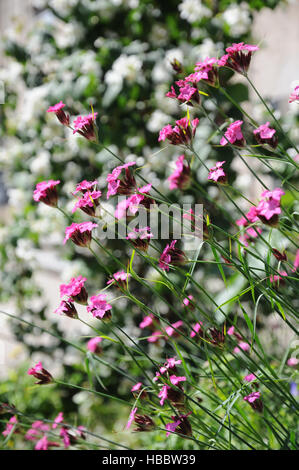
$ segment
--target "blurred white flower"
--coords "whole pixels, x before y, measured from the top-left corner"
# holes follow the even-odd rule
[[[136,55],[131,55],[121,54],[115,61],[112,66],[112,72],[120,77],[130,82],[140,81],[141,76],[142,62],[140,58]],[[111,84],[111,75],[112,74],[108,75]],[[113,78],[116,82],[116,78],[115,74]],[[105,82],[107,75],[106,73]]]
[[[41,151],[38,155],[38,156],[33,159],[30,164],[30,169],[33,174],[42,175],[48,175],[50,172],[50,153],[46,151]]]
[[[66,16],[72,11],[73,7],[77,5],[79,0],[49,0],[49,6],[51,6],[58,14],[62,16]]]
[[[55,28],[53,34],[56,43],[59,48],[64,49],[71,46],[74,46],[82,36],[83,32],[82,27],[78,23],[74,22],[69,23],[61,21],[55,21]]]
[[[183,0],[183,1],[178,7],[180,12],[180,16],[184,19],[188,21],[189,23],[193,23],[200,20],[205,17],[210,17],[211,15],[211,10],[206,7],[206,6],[202,4],[201,0]]]
[[[247,32],[251,24],[250,12],[248,4],[246,2],[242,2],[240,5],[236,4],[231,4],[223,13],[222,18],[224,22],[229,26],[230,30],[230,34],[235,37],[239,36]]]
[[[155,110],[151,115],[147,122],[146,126],[149,131],[152,132],[157,132],[171,121],[171,117],[160,110]]]

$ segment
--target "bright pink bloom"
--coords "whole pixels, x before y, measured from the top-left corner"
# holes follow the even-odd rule
[[[126,429],[129,429],[131,425],[134,420],[135,415],[137,411],[137,407],[133,408],[129,416],[128,423],[127,421]]]
[[[259,392],[254,392],[249,395],[244,397],[244,400],[250,402],[248,403],[253,403],[253,402],[261,397],[261,393]]]
[[[58,198],[57,190],[56,186],[60,183],[60,180],[48,180],[50,181],[45,181],[41,182],[36,185],[36,188],[33,193],[33,197],[34,201],[38,202],[42,202],[52,207],[56,207],[57,206]]]
[[[251,374],[246,375],[244,378],[245,381],[250,382],[254,381],[256,378],[256,376],[255,375],[251,373]]]
[[[118,272],[117,272],[112,275],[112,279],[111,279],[107,281],[107,285],[114,284],[115,284],[116,287],[126,288],[128,279],[131,277],[131,274],[126,272],[123,270]]]
[[[159,339],[163,337],[163,333],[160,331],[155,331],[147,340],[148,342],[153,343],[157,342]]]
[[[179,359],[178,361],[175,357],[171,358],[167,358],[166,361],[165,366],[169,369],[173,369],[177,366],[175,365],[179,365],[183,362]]]
[[[63,109],[65,106],[65,105],[61,100],[60,102],[54,105],[55,106],[50,106],[47,111],[48,113],[52,112],[55,113],[58,119],[63,125],[68,126],[69,126],[70,120],[70,119],[69,115],[66,114]]]
[[[200,331],[202,326],[202,322],[199,322],[192,326],[192,331],[190,333],[190,337],[192,338],[196,336],[199,331]]]
[[[87,344],[87,349],[91,352],[95,354],[100,354],[102,351],[101,347],[99,347],[99,345],[102,341],[102,338],[100,337],[94,337],[89,340]]]
[[[232,326],[227,330],[227,335],[231,336],[234,335],[235,328],[236,327]]]
[[[191,305],[190,304],[194,299],[195,298],[191,295],[187,296],[187,297],[183,299],[183,305],[187,306]]]
[[[131,389],[132,393],[133,392],[139,391],[142,387],[144,385],[140,382],[138,382],[138,383],[134,385]]]
[[[135,193],[120,202],[117,206],[114,214],[116,219],[120,219],[126,216],[127,212],[129,216],[135,216],[139,209],[140,205],[146,207],[144,208],[149,208],[151,204],[154,204],[154,200],[148,196],[149,191],[150,192],[152,185],[148,184],[144,186],[137,189]]]
[[[235,347],[234,349],[234,353],[239,353],[242,349],[242,351],[246,352],[250,350],[250,347],[248,343],[241,341],[238,343],[238,347]]]
[[[208,179],[217,182],[222,183],[226,183],[227,179],[226,175],[222,167],[225,162],[226,164],[226,161],[217,162],[215,166],[211,168],[208,177]]]
[[[12,416],[14,417],[11,417],[7,424],[5,429],[2,433],[2,435],[7,436],[9,435],[17,424],[18,422],[17,416]]]
[[[165,327],[165,330],[168,336],[173,336],[175,337],[179,335],[179,332],[175,330],[179,330],[179,329],[183,324],[184,323],[180,320],[174,323],[170,326]]]
[[[173,422],[167,423],[165,427],[167,431],[166,433],[166,437],[168,437],[171,433],[175,432],[176,428],[181,424],[181,420],[177,419],[179,420],[177,420]]]
[[[142,321],[139,325],[139,328],[143,329],[151,325],[152,323],[153,325],[153,317],[154,319],[153,315],[148,316],[144,317]]]
[[[51,374],[45,369],[43,367],[41,362],[38,362],[34,367],[29,369],[27,373],[29,374],[27,375],[32,375],[39,380],[35,383],[41,385],[43,384],[47,384],[51,382],[52,382],[53,378]]]
[[[80,192],[84,194],[87,191],[95,191],[97,187],[97,180],[92,181],[90,182],[86,180],[81,181],[83,182],[78,183],[75,190],[73,194],[78,194],[76,193]]]
[[[286,193],[280,188],[276,188],[272,191],[267,191],[269,190],[264,191],[261,195],[261,200],[256,208],[256,214],[265,224],[272,225],[277,225],[278,221],[278,216],[281,212],[280,203],[281,197]]]
[[[84,222],[82,223],[73,223],[66,228],[65,232],[64,245],[70,238],[73,242],[73,243],[81,247],[85,247],[90,245],[92,236],[92,232],[93,228],[97,227],[97,224],[90,222]]]
[[[198,117],[190,122],[188,118],[183,118],[177,121],[176,120],[176,125],[173,129],[171,125],[165,126],[160,132],[159,136],[158,141],[164,141],[168,139],[172,145],[179,145],[183,144],[188,145],[195,135],[196,129],[199,123]]]
[[[168,390],[172,389],[171,388],[170,386],[166,385],[164,385],[158,395],[159,398],[161,398],[160,403],[161,406],[163,406],[165,401],[168,397]]]
[[[278,144],[278,140],[276,136],[275,137],[276,130],[269,127],[270,123],[271,122],[266,122],[266,123],[260,126],[256,129],[253,132],[254,135],[256,139],[259,144],[267,144],[271,146],[272,148],[276,148]]]
[[[228,142],[235,145],[239,147],[241,147],[245,146],[245,140],[241,130],[241,127],[244,121],[238,120],[230,124],[221,140],[220,141],[220,145],[224,146],[228,144]]]
[[[92,141],[96,141],[95,125],[95,121],[98,114],[97,111],[96,113],[92,113],[86,116],[79,116],[74,122],[74,127],[73,134],[77,133],[77,132],[88,140]]]
[[[167,271],[169,271],[170,266],[169,265],[171,264],[175,266],[180,266],[186,264],[187,260],[186,256],[183,251],[176,248],[175,245],[177,241],[178,240],[174,240],[169,244],[171,245],[167,244],[167,245],[163,251],[159,259],[159,266],[162,270]]]
[[[185,161],[185,157],[184,155],[180,155],[175,163],[176,167],[175,171],[168,177],[169,184],[169,188],[172,190],[178,188],[182,190],[184,190],[188,188],[190,184],[190,171],[191,171],[188,161],[186,166],[184,163]]]
[[[111,196],[118,194],[127,195],[131,194],[133,190],[136,186],[136,182],[134,177],[129,169],[129,167],[136,165],[136,162],[130,162],[123,165],[117,167],[113,170],[111,174],[108,174],[107,179],[108,184],[107,199]],[[125,176],[121,179],[119,178],[123,170],[125,170]]]
[[[72,214],[73,213],[78,209],[80,209],[87,214],[91,216],[95,216],[96,211],[96,207],[98,207],[99,203],[98,199],[100,198],[102,194],[101,191],[91,191],[93,192],[86,191],[80,199],[78,199],[74,206],[72,210]]]
[[[187,380],[185,376],[181,376],[171,375],[169,378],[171,383],[176,386],[182,382],[183,382]]]
[[[67,428],[63,427],[62,427],[60,431],[60,437],[62,437],[65,449],[67,449],[71,444],[71,442],[69,432]]]
[[[90,299],[90,303],[87,308],[87,311],[92,313],[93,316],[97,318],[104,319],[110,319],[111,317],[111,311],[112,307],[111,305],[107,303],[105,294],[100,294],[98,295],[92,296]]]
[[[258,46],[246,44],[242,43],[235,43],[231,46],[226,49],[227,54],[222,57],[218,62],[218,66],[225,66],[230,68],[242,74],[246,73],[249,67],[251,60],[252,52],[253,52],[259,49]]]
[[[84,285],[86,280],[86,278],[79,275],[79,276],[75,278],[71,278],[69,284],[61,284],[60,287],[60,297],[67,296],[69,300],[75,301],[86,306],[88,295]]]
[[[297,85],[294,89],[294,90],[291,94],[289,98],[289,103],[291,103],[295,101],[297,101],[299,104],[299,85]]]
[[[49,446],[48,438],[45,434],[36,444],[35,446],[35,450],[48,450]]]
[[[64,419],[63,414],[63,412],[59,412],[59,413],[55,419],[53,425],[52,424],[52,429],[56,429],[60,423],[62,423]]]
[[[153,235],[150,230],[150,227],[146,227],[139,229],[134,227],[134,231],[130,232],[127,236],[126,239],[131,241],[134,247],[142,251],[147,251],[150,241],[151,238],[153,238]]]
[[[68,316],[70,318],[78,319],[78,314],[74,304],[73,303],[68,301],[62,300],[59,306],[54,311],[56,314]]]

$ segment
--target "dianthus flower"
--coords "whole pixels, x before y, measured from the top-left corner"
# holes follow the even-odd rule
[[[170,326],[165,327],[165,330],[167,334],[167,336],[174,337],[178,337],[180,333],[177,331],[176,331],[177,329],[178,331],[183,324],[184,323],[180,320],[174,323]]]
[[[256,378],[256,376],[252,373],[247,375],[244,377],[244,379],[245,381],[250,382],[254,381]]]
[[[207,58],[200,62],[197,62],[195,67],[195,71],[197,72],[196,76],[196,80],[203,80],[210,85],[216,87],[218,87],[219,83],[218,62],[217,58],[212,57],[212,58],[207,57]],[[188,80],[188,77],[185,79]]]
[[[176,126],[172,128],[171,124],[166,126],[160,131],[158,141],[164,141],[167,139],[171,144],[176,145],[181,145],[183,144],[188,145],[195,135],[197,127],[199,123],[199,118],[193,119],[190,124],[190,121],[187,117],[176,121]]]
[[[287,256],[285,250],[284,250],[282,254],[279,250],[278,250],[274,248],[272,248],[272,252],[275,257],[278,261],[287,261]]]
[[[34,367],[29,369],[28,371],[28,375],[33,375],[39,381],[35,383],[39,385],[51,383],[53,379],[52,375],[45,369],[43,367],[41,362],[38,362]]]
[[[59,443],[51,441],[50,442],[45,434],[40,440],[38,440],[35,446],[35,450],[49,450],[49,447],[59,447],[60,445]]]
[[[97,227],[97,224],[90,222],[84,222],[82,223],[73,223],[66,228],[65,232],[64,245],[70,238],[76,246],[84,247],[89,247],[92,237],[92,232],[93,228]]]
[[[131,389],[131,393],[132,391],[133,395],[136,399],[139,398],[144,399],[147,397],[147,393],[146,390],[142,390],[143,386],[142,382],[137,382]]]
[[[165,94],[167,95],[165,96],[176,99],[181,103],[185,103],[191,106],[200,104],[200,96],[197,88],[190,85],[187,81],[181,80],[175,83],[179,86],[179,94],[177,95],[173,86],[171,87],[171,91]]]
[[[168,243],[160,257],[159,262],[159,266],[162,270],[167,271],[169,271],[169,265],[171,264],[175,266],[181,266],[187,263],[188,261],[185,254],[182,250],[177,249],[175,246],[177,240],[173,240],[170,244],[170,246]]]
[[[150,230],[150,227],[145,227],[140,229],[136,228],[131,232],[127,235],[126,239],[131,241],[134,247],[141,251],[142,251],[146,252],[148,248],[150,241],[151,238],[153,238],[153,235]]]
[[[175,171],[168,177],[169,184],[169,188],[172,190],[178,188],[182,190],[183,190],[187,189],[190,185],[190,174],[191,170],[188,161],[186,166],[184,163],[185,161],[185,157],[184,155],[180,155],[175,163],[176,167]]]
[[[171,375],[169,378],[169,379],[172,384],[173,385],[177,386],[181,382],[183,382],[187,380],[185,376],[181,376]]]
[[[126,429],[129,429],[134,419],[134,417],[136,413],[138,408],[136,407],[134,408],[133,408],[129,416],[128,423],[127,421]]]
[[[96,141],[95,125],[95,121],[98,114],[99,113],[92,113],[86,116],[79,116],[74,122],[74,127],[73,134],[78,133],[82,136],[91,141]]]
[[[230,68],[241,74],[246,74],[250,64],[251,60],[252,52],[253,52],[259,49],[259,47],[255,45],[244,44],[243,42],[239,43],[234,43],[226,49],[227,54],[226,54],[217,62],[221,66],[225,66]]]
[[[68,301],[62,300],[59,306],[55,309],[54,313],[61,315],[64,315],[70,318],[76,319],[78,318],[78,314],[75,306],[73,303]]]
[[[220,145],[224,146],[228,144],[229,142],[233,145],[235,145],[239,147],[244,147],[246,143],[245,139],[242,133],[241,128],[243,121],[239,120],[237,120],[230,124],[221,140],[220,141]]]
[[[136,165],[136,162],[130,162],[123,165],[116,167],[110,175],[109,173],[106,179],[108,183],[107,200],[111,196],[118,194],[123,195],[130,195],[136,187],[136,182],[134,177],[129,168],[132,166]],[[123,170],[125,170],[125,174],[123,178],[120,178]]]
[[[151,189],[152,185],[148,184],[144,186],[137,189],[132,195],[118,203],[114,214],[116,219],[120,219],[125,217],[126,215],[131,216],[135,216],[141,206],[149,209],[152,204],[154,204],[154,201],[148,194]]]
[[[180,434],[188,436],[192,436],[192,428],[190,423],[188,419],[188,416],[192,413],[190,412],[185,415],[175,416],[170,417],[173,421],[174,422],[167,423],[165,427],[167,431],[166,433],[166,437],[168,437],[171,433],[176,432]]]
[[[7,436],[14,430],[12,429],[16,429],[16,424],[17,426],[18,422],[17,416],[12,416],[6,425],[6,427],[4,431],[3,430],[2,435]]]
[[[233,351],[237,354],[237,353],[241,352],[241,350],[245,352],[247,352],[251,349],[250,348],[249,344],[243,341],[241,341],[237,344],[239,345],[235,347]]]
[[[294,357],[290,357],[287,361],[287,365],[291,367],[296,367],[298,365],[299,361],[298,359]]]
[[[280,287],[278,286],[283,286],[285,285],[285,281],[283,278],[288,276],[287,272],[285,271],[280,271],[278,275],[270,275],[270,282],[274,285],[272,286],[278,289]]]
[[[264,223],[271,226],[276,226],[278,223],[278,216],[281,212],[280,203],[281,197],[286,193],[280,188],[276,188],[272,191],[267,191],[269,190],[264,191],[261,195],[261,200],[256,208],[256,214],[260,219]]]
[[[247,396],[244,397],[244,401],[247,401],[253,409],[259,412],[262,412],[263,408],[263,404],[261,398],[261,393],[259,392],[253,392]]]
[[[58,119],[63,125],[68,126],[69,126],[70,122],[70,118],[69,115],[66,114],[63,109],[65,106],[65,105],[61,100],[60,102],[54,105],[55,106],[50,106],[47,111],[49,113],[55,113]]]
[[[91,181],[83,180],[82,182],[78,183],[74,192],[72,193],[75,194],[76,194],[80,192],[83,194],[87,192],[92,192],[97,190],[97,184],[98,184],[97,180]]]
[[[102,352],[102,348],[98,345],[102,342],[102,338],[100,337],[94,337],[89,340],[87,344],[87,349],[91,352],[95,354],[101,354]]]
[[[183,305],[184,307],[188,307],[189,309],[194,310],[195,306],[193,302],[194,300],[194,299],[193,295],[188,295],[187,297],[183,299]]]
[[[61,284],[60,287],[60,295],[61,297],[66,296],[73,301],[81,304],[86,305],[88,296],[87,292],[84,285],[86,280],[86,278],[79,275],[79,276],[75,278],[71,278],[69,284]]]
[[[135,414],[134,417],[134,421],[137,426],[133,431],[136,432],[147,432],[151,431],[155,428],[155,424],[151,417],[150,417],[147,415],[143,415]]]
[[[289,98],[289,103],[291,103],[295,101],[299,103],[299,85],[297,85],[294,89],[294,90],[291,94]]]
[[[269,127],[270,123],[271,122],[265,122],[267,123],[263,124],[253,131],[256,141],[260,144],[267,144],[273,148],[275,149],[276,148],[278,144],[278,140],[276,136],[275,137],[276,131],[276,130]]]
[[[208,179],[220,183],[225,184],[227,181],[227,177],[222,167],[225,162],[226,164],[226,161],[217,162],[215,166],[211,168],[208,177]]]
[[[74,206],[72,210],[73,214],[78,208],[88,215],[94,217],[96,212],[96,208],[100,205],[98,200],[101,196],[101,191],[94,191],[90,192],[86,191],[83,196],[79,199],[77,201]]]
[[[127,282],[128,280],[131,276],[131,274],[126,272],[123,270],[113,274],[111,279],[107,281],[107,285],[113,284],[117,287],[124,289],[127,287]]]
[[[92,296],[90,299],[90,303],[87,308],[87,311],[91,313],[94,317],[99,318],[103,320],[109,320],[111,317],[111,311],[112,307],[111,305],[107,303],[105,294],[97,294],[99,295]]]
[[[48,180],[50,181],[45,181],[38,183],[37,184],[33,194],[33,199],[37,202],[43,202],[43,203],[52,207],[57,207],[58,197],[57,190],[56,186],[60,183],[60,180]]]
[[[190,337],[192,338],[196,336],[197,336],[197,334],[201,331],[202,327],[202,322],[199,322],[192,326],[192,331],[190,333]],[[200,337],[202,336],[200,335],[199,335]]]

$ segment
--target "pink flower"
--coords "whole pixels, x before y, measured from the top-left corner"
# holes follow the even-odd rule
[[[80,192],[84,194],[87,191],[96,191],[98,181],[96,180],[90,182],[86,180],[81,181],[83,182],[78,183],[75,190],[73,194],[78,194],[76,193]]]
[[[180,384],[180,382],[183,382],[187,380],[185,376],[181,376],[171,375],[169,378],[170,382],[174,385],[176,386]]]
[[[88,295],[84,285],[86,280],[86,278],[79,275],[79,276],[75,278],[71,278],[69,284],[61,284],[60,287],[60,295],[61,297],[66,296],[71,300],[79,303],[85,305],[87,304],[87,301]]]
[[[18,422],[17,416],[12,416],[14,417],[11,417],[7,424],[5,429],[2,433],[2,435],[7,436],[11,433],[16,426]]]
[[[142,321],[139,325],[139,328],[143,329],[153,324],[153,317],[154,319],[153,315],[149,315],[149,316],[144,317]]]
[[[171,144],[176,145],[181,145],[183,144],[188,145],[195,135],[196,129],[199,123],[198,117],[190,122],[188,118],[183,118],[177,121],[176,120],[176,125],[173,129],[171,125],[165,126],[160,132],[159,136],[158,141],[164,141],[167,139]]]
[[[167,431],[166,433],[166,437],[167,437],[172,433],[176,431],[177,427],[181,424],[181,420],[178,419],[178,420],[168,423],[167,423],[165,427]]]
[[[101,354],[102,350],[102,348],[98,345],[102,342],[102,338],[100,337],[94,337],[89,340],[87,344],[87,349],[91,352],[95,354]]]
[[[134,418],[138,408],[136,407],[134,408],[133,408],[129,416],[128,423],[127,421],[126,429],[129,429],[131,425],[134,420]]]
[[[101,197],[101,191],[91,191],[93,192],[86,191],[83,196],[79,199],[77,201],[74,206],[72,210],[72,214],[73,213],[79,208],[80,209],[88,215],[94,217],[96,212],[96,207],[98,207],[99,203],[98,199]]]
[[[202,326],[202,322],[199,322],[192,326],[192,330],[190,334],[191,339],[192,338],[196,336],[199,331],[200,331]]]
[[[152,185],[148,184],[144,186],[137,189],[135,193],[134,193],[128,198],[121,201],[117,206],[114,214],[116,219],[120,219],[126,217],[127,211],[129,216],[133,216],[139,211],[140,205],[145,207],[146,209],[150,208],[150,204],[154,204],[154,200],[148,196],[149,190],[150,192]]]
[[[246,375],[244,378],[245,381],[250,382],[254,381],[256,378],[256,376],[255,375],[251,373],[251,374]]]
[[[142,388],[143,384],[140,382],[138,382],[138,383],[134,385],[131,389],[132,392],[138,391]]]
[[[262,412],[263,408],[263,404],[261,398],[260,400],[261,394],[260,392],[253,392],[247,396],[244,397],[244,401],[247,401],[253,409],[259,412]]]
[[[70,239],[78,246],[83,247],[87,247],[91,244],[92,232],[93,228],[97,227],[97,224],[90,222],[84,222],[82,223],[73,223],[65,229],[65,233],[64,244]]]
[[[97,111],[96,113],[92,113],[86,116],[79,116],[74,122],[74,127],[73,134],[78,133],[82,136],[91,141],[96,141],[95,125],[95,121],[98,114]]]
[[[294,90],[291,94],[289,98],[289,103],[291,103],[295,101],[299,102],[299,85],[297,85],[294,89]]]
[[[216,86],[217,87],[219,83],[218,65],[218,61],[215,57],[209,58],[208,57],[201,62],[197,62],[196,65],[195,69],[198,73],[196,79],[203,80],[207,83],[212,86]]]
[[[191,436],[192,434],[192,428],[190,423],[188,419],[188,416],[192,413],[190,412],[185,415],[175,416],[170,417],[173,421],[174,422],[167,423],[165,427],[166,427],[167,432],[166,433],[166,437],[167,437],[172,433],[174,432],[179,428],[177,432],[182,435]]]
[[[60,431],[60,437],[62,437],[65,449],[66,449],[71,445],[71,441],[69,432],[67,428],[66,427],[62,427]]]
[[[48,438],[45,434],[36,444],[35,446],[35,450],[48,450],[49,446]]]
[[[127,236],[126,239],[131,241],[134,247],[141,251],[147,251],[150,241],[151,238],[153,238],[153,235],[150,230],[150,227],[146,227],[139,229],[134,227],[134,231],[130,232]]]
[[[244,147],[246,143],[243,135],[241,130],[241,126],[244,122],[240,120],[237,120],[229,125],[224,135],[221,139],[220,141],[220,145],[224,146],[228,144],[228,142],[235,145],[239,147]]]
[[[190,168],[189,164],[185,165],[184,163],[185,159],[185,155],[180,155],[177,160],[175,164],[176,164],[176,168],[174,172],[170,175],[168,179],[169,183],[169,188],[172,190],[178,188],[182,190],[184,190],[188,188],[190,184]]]
[[[267,144],[271,146],[272,148],[276,148],[278,144],[278,140],[276,136],[275,137],[276,130],[269,127],[270,123],[271,122],[266,122],[266,123],[260,126],[256,129],[253,132],[254,135],[256,139],[259,144]]]
[[[165,330],[168,336],[171,337],[171,336],[175,337],[179,336],[179,332],[175,330],[179,330],[179,329],[183,324],[184,323],[180,320],[174,323],[170,326],[165,327]]]
[[[48,180],[50,181],[45,181],[41,182],[36,185],[36,188],[33,193],[33,197],[34,201],[39,202],[43,202],[43,203],[52,207],[57,207],[58,197],[57,190],[56,186],[60,183],[60,180]]]
[[[170,386],[166,385],[164,385],[158,395],[159,398],[161,398],[160,403],[161,406],[163,406],[165,401],[168,397],[168,390],[172,389],[171,388]]]
[[[174,357],[170,358],[167,358],[166,361],[165,365],[167,369],[175,369],[176,365],[179,365],[183,362],[180,359],[178,360]]]
[[[243,341],[241,341],[238,343],[238,347],[235,347],[234,349],[234,353],[239,353],[242,349],[245,353],[246,352],[250,350],[250,348],[249,344]]]
[[[32,375],[39,380],[35,383],[40,385],[50,383],[54,380],[53,379],[52,375],[45,369],[43,367],[41,362],[38,362],[34,367],[29,369],[27,373],[29,374],[27,375]]]
[[[217,162],[215,166],[211,168],[209,174],[208,179],[217,182],[222,183],[226,183],[227,179],[226,175],[223,169],[222,168],[223,164],[227,162],[225,161]]]
[[[108,187],[107,196],[107,200],[111,196],[118,194],[127,195],[131,194],[136,186],[136,182],[134,177],[129,169],[129,167],[136,165],[136,162],[130,162],[123,165],[116,167],[112,172],[112,173],[107,176]],[[119,178],[123,170],[125,170],[125,176],[121,179]]]
[[[90,299],[90,303],[87,308],[87,311],[91,313],[94,317],[99,318],[103,320],[109,320],[111,317],[111,311],[112,307],[111,305],[107,303],[105,294],[97,294],[99,295],[92,296]]]
[[[78,318],[78,314],[74,304],[73,303],[68,301],[62,300],[59,306],[55,309],[54,313],[61,315],[64,315],[70,318],[76,319]]]
[[[288,366],[292,367],[296,367],[298,365],[299,361],[297,358],[293,357],[292,357],[288,359],[287,364]]]
[[[264,223],[268,225],[274,226],[278,224],[278,216],[281,212],[280,203],[281,197],[286,193],[280,188],[276,188],[272,191],[267,191],[269,190],[264,191],[261,195],[261,200],[256,208],[256,214],[262,221]]]
[[[131,276],[131,274],[126,272],[123,270],[118,272],[117,272],[112,275],[112,280],[111,278],[108,282],[107,280],[107,285],[113,284],[117,287],[124,289],[128,286],[127,285],[128,280]]]
[[[58,119],[63,125],[68,126],[69,126],[70,122],[70,118],[69,115],[65,114],[64,110],[62,109],[66,106],[65,105],[61,100],[60,102],[54,105],[55,106],[50,106],[47,111],[49,113],[55,113]]]
[[[236,327],[232,326],[227,330],[227,335],[231,336],[234,335],[235,328]]]
[[[183,251],[178,249],[175,247],[177,240],[173,240],[170,244],[171,245],[167,244],[167,245],[163,251],[159,259],[159,266],[162,270],[167,271],[169,271],[170,266],[169,265],[171,264],[175,266],[181,266],[187,263],[188,261]]]
[[[161,338],[164,336],[162,332],[160,331],[155,331],[147,340],[148,342],[153,343],[157,342]]]
[[[222,57],[218,62],[218,66],[225,66],[230,68],[242,74],[246,73],[249,67],[251,60],[252,52],[253,52],[259,49],[258,46],[246,44],[242,43],[235,43],[231,46],[226,49],[227,54]]]
[[[52,426],[52,429],[56,429],[60,423],[62,423],[64,419],[63,414],[63,412],[59,412],[59,413],[55,419],[54,418],[54,422]]]
[[[173,86],[171,87],[171,91],[165,94],[167,95],[165,96],[176,99],[181,103],[185,103],[189,105],[189,106],[193,106],[193,104],[199,104],[200,102],[200,96],[196,87],[191,86],[188,82],[184,80],[180,80],[175,83],[179,86],[179,93],[177,96]]]

